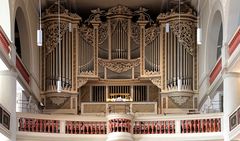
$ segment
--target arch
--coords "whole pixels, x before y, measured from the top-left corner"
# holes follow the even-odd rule
[[[232,37],[236,31],[240,24],[240,8],[239,10],[240,1],[238,0],[229,0],[228,3],[229,1],[227,8],[228,6],[228,12],[226,13],[229,13],[225,16],[228,18],[227,21],[227,41],[229,41]]]
[[[220,49],[221,51],[222,42],[222,24],[223,24],[221,15],[220,11],[216,11],[213,17],[212,23],[210,25],[208,37],[208,46],[209,58],[208,60],[210,64],[210,68],[212,68],[215,64],[219,56],[218,55],[218,49],[220,45]],[[221,41],[219,41],[220,39]]]
[[[221,3],[219,1],[212,4],[214,5],[214,6],[211,12],[212,13],[209,18],[208,22],[208,26],[206,42],[206,49],[207,59],[206,66],[207,70],[210,71],[215,65],[218,59],[221,55],[221,51],[223,39],[223,29],[224,25],[223,18],[223,12]]]
[[[21,58],[24,64],[29,70],[30,66],[30,43],[29,34],[29,30],[25,14],[24,13],[22,8],[20,7],[19,6],[16,10],[15,23],[14,27],[14,31],[17,31],[15,28],[19,27],[18,28],[18,33],[20,35],[14,35],[14,37],[17,36],[19,36],[20,41],[20,45]],[[16,46],[18,50],[19,46],[18,46]],[[17,45],[16,42],[15,40],[15,44]]]
[[[13,39],[11,37],[11,20],[10,16],[11,18],[10,14],[11,16],[10,10],[11,12],[10,7],[9,0],[1,0],[0,9],[0,24],[7,36],[9,40]]]

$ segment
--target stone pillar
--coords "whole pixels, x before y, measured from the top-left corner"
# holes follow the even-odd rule
[[[17,75],[16,73],[12,71],[7,70],[5,71],[0,71],[0,87],[1,85],[0,94],[0,102],[3,107],[7,109],[10,114],[10,130],[11,136],[10,140],[12,141],[16,141],[16,128],[17,130],[16,124],[17,126],[16,119],[16,79]]]
[[[229,117],[232,112],[240,105],[240,73],[226,72],[223,76],[223,81],[224,79],[223,86],[224,84],[223,93],[223,111],[224,115],[222,124],[223,122],[224,124],[224,141],[229,141],[229,131],[230,133],[229,124]]]
[[[176,134],[180,134],[181,132],[181,124],[180,120],[175,120],[175,132]]]
[[[65,134],[67,132],[65,131],[66,121],[65,120],[60,120],[60,134]]]

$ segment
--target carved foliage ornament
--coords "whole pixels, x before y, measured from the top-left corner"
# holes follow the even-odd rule
[[[108,24],[106,23],[102,24],[101,24],[99,28],[99,44],[103,44],[106,39],[107,39],[108,35]]]
[[[132,11],[127,7],[122,5],[118,5],[114,7],[113,7],[108,10],[107,15],[128,15],[128,16],[132,15]]]
[[[110,60],[112,61],[102,59],[98,59],[99,65],[100,65],[107,68],[108,69],[114,72],[120,73],[125,72],[136,66],[138,66],[140,64],[140,60],[139,59],[131,60]]]
[[[64,104],[64,103],[67,99],[67,97],[50,97],[49,99],[51,100],[53,104],[55,104],[59,106],[63,104]]]
[[[170,22],[170,27],[171,29],[178,38],[180,42],[181,42],[183,46],[186,50],[186,51],[192,55],[193,55],[194,48],[195,44],[195,37],[194,39],[195,30],[196,26],[195,23],[188,21],[180,21],[180,24],[178,20],[177,20],[175,21]]]
[[[161,78],[160,77],[158,78],[152,78],[150,79],[152,83],[156,86],[161,89]]]
[[[93,46],[94,37],[93,33],[93,29],[86,26],[87,25],[82,25],[84,26],[80,27],[79,32],[80,30],[80,36],[83,36],[81,37],[91,45]]]
[[[61,15],[65,15],[75,18],[79,18],[77,19],[81,20],[81,17],[78,15],[74,13],[72,13],[70,12],[61,5],[59,7],[59,3],[57,2],[54,3],[54,4],[49,7],[49,8],[45,10],[45,13],[43,13],[43,16],[53,14],[59,14],[58,8],[60,8],[60,13]]]
[[[140,42],[140,28],[136,23],[132,23],[131,28],[131,37],[135,43],[135,44],[139,44]]]
[[[117,30],[119,30],[119,28],[116,28],[120,26],[120,27],[123,31],[127,33],[128,31],[128,20],[126,19],[113,19],[115,20],[111,20],[111,28],[112,34]]]
[[[185,103],[187,102],[190,97],[188,96],[171,96],[170,98],[172,99],[174,103],[180,106]]]
[[[145,41],[146,45],[147,45],[153,41],[154,39],[155,41],[155,38],[159,35],[160,29],[160,28],[155,25],[154,25],[151,27],[146,29],[145,37]]]
[[[78,78],[77,83],[77,87],[79,88],[86,84],[88,81],[88,79],[82,78]]]
[[[56,21],[52,22],[49,22],[45,24],[45,37],[46,35],[45,39],[46,43],[45,43],[47,50],[47,54],[52,52],[54,48],[58,46],[59,40],[59,23]],[[68,24],[65,22],[61,22],[60,25],[60,40],[62,40],[63,36],[67,30],[68,28]]]

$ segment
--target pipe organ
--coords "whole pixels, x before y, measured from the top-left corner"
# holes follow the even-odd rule
[[[154,23],[146,9],[141,7],[137,10],[133,11],[126,6],[120,5],[104,10],[100,9],[91,10],[91,14],[87,20],[83,23],[80,16],[71,12],[56,3],[44,11],[42,20],[43,22],[44,44],[41,50],[42,100],[45,104],[45,111],[50,112],[55,107],[65,112],[67,108],[70,113],[77,113],[82,101],[103,102],[112,102],[124,99],[129,102],[140,102],[155,101],[160,109],[183,108],[194,109],[195,96],[197,93],[197,81],[198,77],[197,66],[196,31],[196,12],[186,3],[179,5],[173,5],[170,10],[164,13],[160,13]],[[61,93],[57,88],[60,79]],[[60,15],[58,10],[57,10],[60,6]]]

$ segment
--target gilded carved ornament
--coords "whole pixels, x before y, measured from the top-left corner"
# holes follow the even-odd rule
[[[61,22],[60,25],[60,38],[59,35],[59,23],[56,21],[52,21],[54,22],[47,22],[45,25],[45,37],[46,35],[45,45],[47,49],[46,55],[47,54],[48,54],[52,52],[58,45],[59,44],[59,40],[61,41],[63,37],[63,36],[67,30],[68,28],[68,23],[64,22]]]
[[[120,73],[125,72],[140,64],[140,60],[139,59],[131,60],[109,60],[111,61],[103,59],[98,59],[98,61],[99,65],[100,65],[107,68],[108,69],[114,72]]]
[[[49,99],[53,102],[51,103],[58,105],[58,106],[63,104],[67,99],[67,97],[50,97]]]
[[[155,24],[149,28],[146,29],[145,37],[145,41],[146,45],[147,45],[153,41],[154,39],[155,41],[155,39],[159,34],[160,30],[159,26],[158,28],[156,24]]]
[[[180,106],[188,101],[190,97],[188,96],[169,96],[169,98],[171,98],[175,104],[179,105]]]
[[[99,44],[103,44],[104,42],[108,37],[108,24],[106,23],[104,23],[100,25],[99,30],[99,35],[98,33],[99,40]]]
[[[131,36],[132,40],[136,43],[134,44],[138,44],[136,45],[140,44],[140,29],[139,25],[135,24],[137,23],[132,23],[131,26]]]
[[[180,22],[177,20],[173,21],[171,21],[170,24],[170,28],[173,32],[176,37],[178,38],[180,43],[182,43],[183,46],[192,56],[193,54],[195,43],[194,36],[196,27],[195,23],[189,21],[185,21],[181,20]]]
[[[86,84],[88,81],[88,79],[84,78],[78,78],[77,81],[77,88],[79,88]]]
[[[152,78],[150,79],[152,83],[156,86],[161,89],[162,88],[161,83],[161,78],[159,77],[157,78]]]
[[[88,27],[85,25],[83,25],[83,26],[79,28],[80,34],[81,32],[80,36],[82,36],[84,40],[88,42],[89,44],[93,46],[94,37],[93,30],[93,29]]]
[[[131,16],[133,14],[131,10],[127,7],[122,5],[117,5],[117,6],[110,8],[106,14],[107,16],[114,15],[124,15]]]

